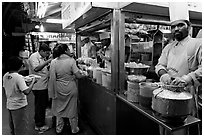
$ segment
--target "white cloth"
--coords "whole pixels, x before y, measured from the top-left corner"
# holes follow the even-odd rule
[[[202,77],[202,43],[201,39],[198,39],[192,38],[189,36],[183,40],[179,42],[177,41],[175,41],[169,44],[164,48],[156,66],[155,65],[155,70],[158,75],[159,70],[162,69],[166,70],[169,74],[173,76],[177,76],[182,77],[180,76],[186,75],[190,76],[194,81],[194,83],[199,83],[197,79],[201,77]]]
[[[110,46],[106,49],[105,53],[105,57],[111,58],[111,45],[108,45]],[[109,68],[107,69],[111,70],[111,62],[109,60],[105,60],[105,68]]]
[[[49,72],[48,71],[47,66],[46,66],[41,70],[37,72],[34,71],[35,68],[41,64],[43,64],[45,61],[39,53],[40,52],[36,52],[32,54],[29,59],[29,74],[33,74],[41,76],[41,78],[37,81],[38,82],[34,84],[33,89],[34,90],[43,90],[48,88],[48,76]]]
[[[21,91],[23,91],[29,88],[26,84],[23,76],[17,73],[9,73],[7,72],[3,77],[3,86],[5,89],[5,91],[7,99],[7,109],[11,110],[15,110],[23,107],[27,105],[27,99],[26,95]]]
[[[91,47],[95,45],[91,42],[89,42],[85,44],[81,49],[81,54],[82,52],[81,56],[85,58],[90,57],[92,57],[91,52]]]
[[[86,43],[82,48],[81,46],[81,56],[84,58],[88,57],[88,47]]]

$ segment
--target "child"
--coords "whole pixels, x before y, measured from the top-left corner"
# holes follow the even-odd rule
[[[23,65],[23,61],[18,57],[14,56],[10,58],[8,64],[9,70],[3,77],[3,86],[5,90],[7,101],[7,108],[9,111],[9,125],[11,130],[11,134],[15,135],[23,134],[27,134],[28,126],[28,118],[26,112],[26,106],[28,105],[27,98],[26,94],[27,95],[30,93],[33,86],[35,82],[35,78],[32,78],[32,80],[29,86],[27,86],[23,76],[17,73],[21,70],[21,69]]]

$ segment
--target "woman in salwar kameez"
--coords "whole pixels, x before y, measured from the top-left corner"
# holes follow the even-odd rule
[[[76,78],[80,78],[84,77],[80,72],[77,66],[76,65],[76,61],[72,58],[69,56],[70,52],[68,46],[64,44],[60,44],[57,48],[57,58],[56,58],[51,62],[50,69],[50,76],[48,88],[49,90],[49,95],[52,99],[52,112],[55,117],[56,115],[56,131],[57,133],[61,133],[64,125],[64,121],[63,118],[69,118],[70,126],[71,124],[71,129],[72,133],[76,133],[79,131],[78,122],[77,102],[78,94],[78,90],[76,82]]]

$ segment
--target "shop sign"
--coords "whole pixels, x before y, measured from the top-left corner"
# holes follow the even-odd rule
[[[63,3],[62,5],[61,16],[62,14],[62,19],[65,20],[62,24],[62,27],[63,29],[67,27],[85,13],[89,10],[91,9],[91,2],[65,2],[67,3]]]
[[[65,33],[49,33],[43,32],[45,33],[31,33],[34,35],[38,35],[40,42],[41,40],[44,41],[64,41],[75,42],[76,39],[75,36],[76,38],[75,34]]]
[[[126,6],[132,2],[92,2],[92,6],[95,7],[109,8],[114,9],[119,9]]]

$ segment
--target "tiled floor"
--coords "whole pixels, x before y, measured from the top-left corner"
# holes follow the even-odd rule
[[[52,116],[50,110],[49,112],[49,108],[47,111],[46,118],[46,122],[51,128],[51,129],[43,133],[39,133],[39,132],[34,130],[34,97],[32,93],[32,91],[28,96],[28,101],[29,105],[28,106],[29,122],[29,135],[42,135],[40,134],[47,135],[56,135],[54,126],[53,128],[52,125]],[[2,89],[2,135],[10,135],[10,133],[8,121],[8,110],[6,108],[6,99],[4,91]],[[78,135],[96,135],[96,132],[92,129],[88,123],[84,118],[80,116],[79,118],[79,122],[80,132],[79,131]],[[63,130],[62,136],[63,135],[69,135],[71,134],[70,127],[66,126],[65,126]]]

